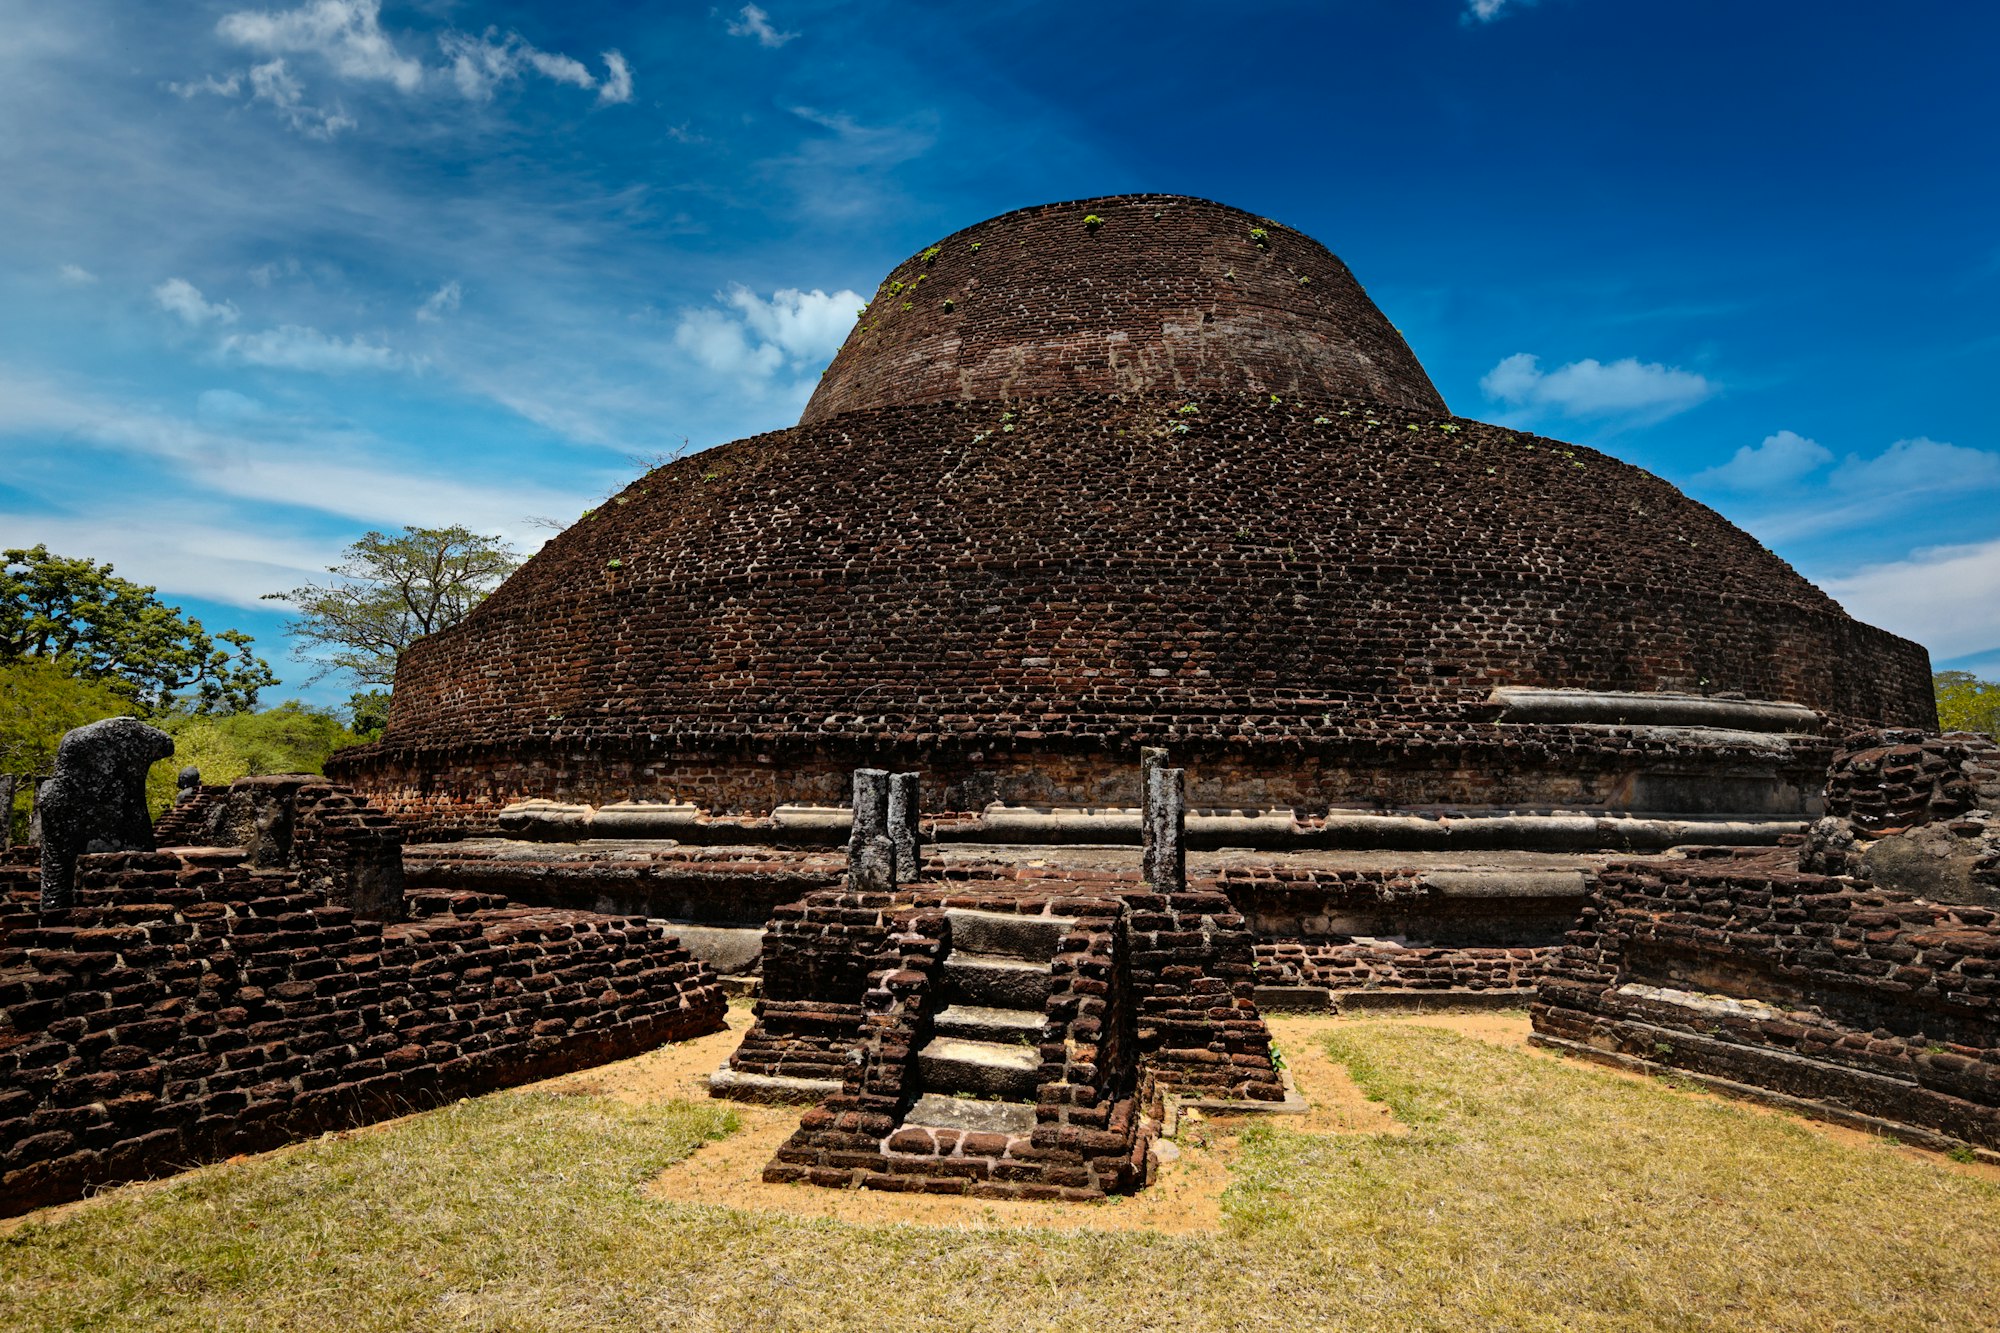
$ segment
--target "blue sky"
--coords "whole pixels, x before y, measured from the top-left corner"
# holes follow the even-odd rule
[[[1022,204],[1154,189],[1216,198],[1306,230],[1342,256],[1409,340],[1454,411],[1596,445],[1664,475],[1745,526],[1865,619],[1924,641],[1938,663],[2000,675],[2000,439],[1985,401],[2000,351],[2000,188],[1990,73],[2000,6],[1567,0],[1325,0],[1307,4],[1121,3],[599,5],[451,0],[0,1],[0,541],[107,559],[209,623],[251,630],[288,683],[269,697],[338,701],[348,688],[288,659],[280,611],[257,596],[311,578],[369,528],[462,522],[533,546],[660,453],[790,424],[860,302],[890,265],[944,233]]]

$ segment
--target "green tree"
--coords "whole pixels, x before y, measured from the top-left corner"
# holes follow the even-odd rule
[[[65,732],[106,717],[131,714],[138,711],[126,694],[106,681],[79,678],[57,661],[44,657],[30,657],[0,664],[0,773],[11,773],[24,780],[18,783],[11,817],[16,838],[25,838],[29,793],[27,780],[51,772],[56,747]]]
[[[107,684],[144,711],[185,707],[209,713],[253,710],[259,691],[278,683],[267,664],[252,654],[250,636],[232,630],[211,636],[199,622],[160,602],[153,588],[114,576],[112,564],[51,554],[45,546],[0,550],[0,663],[34,660],[61,664],[71,675]]]
[[[520,562],[520,555],[501,538],[479,535],[459,525],[445,528],[406,527],[399,537],[371,531],[348,548],[344,561],[328,569],[338,580],[265,595],[291,605],[299,614],[287,627],[298,643],[297,656],[318,665],[315,680],[335,671],[348,672],[365,686],[391,686],[398,657],[415,640],[461,622]]]
[[[387,726],[391,696],[389,691],[375,689],[357,692],[350,696],[347,707],[349,729],[365,741],[378,740]]]
[[[359,743],[363,739],[343,724],[335,712],[289,701],[269,710],[225,716],[190,714],[165,719],[159,723],[176,741],[174,759],[156,766],[149,775],[148,798],[156,814],[172,803],[179,768],[188,764],[199,768],[204,784],[225,784],[245,776],[272,773],[319,773],[332,752]]]
[[[2000,739],[2000,682],[1983,681],[1967,671],[1943,671],[1934,673],[1933,679],[1941,730],[1978,732]]]

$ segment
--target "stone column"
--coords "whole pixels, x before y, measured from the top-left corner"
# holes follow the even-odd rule
[[[27,844],[39,846],[42,841],[42,805],[44,788],[51,779],[49,775],[38,775],[27,778],[27,788],[29,799],[29,813],[27,835]]]
[[[1184,831],[1185,827],[1185,769],[1154,767],[1147,770],[1144,812],[1142,818],[1145,840],[1143,871],[1145,880],[1156,892],[1175,893],[1185,891]]]
[[[17,786],[17,776],[10,774],[0,774],[0,853],[11,848],[11,837],[13,802]]]
[[[886,770],[864,768],[853,771],[853,822],[848,848],[848,882],[851,889],[863,891],[891,891],[897,886],[897,859],[895,843],[889,835],[890,776]]]
[[[921,878],[920,787],[920,773],[906,772],[891,775],[887,807],[887,833],[895,848],[895,877],[897,883],[913,883]]]
[[[1153,823],[1144,813],[1150,806],[1150,793],[1152,773],[1167,764],[1168,752],[1164,747],[1142,747],[1140,751],[1139,802],[1141,808],[1142,866],[1150,867],[1152,863]]]

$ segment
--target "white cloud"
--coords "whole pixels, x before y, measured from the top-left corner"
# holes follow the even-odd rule
[[[98,280],[97,275],[75,264],[65,263],[58,268],[58,276],[61,281],[70,285],[84,286],[95,284]]]
[[[221,342],[219,350],[226,356],[257,365],[322,373],[340,373],[356,370],[388,370],[404,364],[404,357],[387,346],[366,342],[358,336],[345,341],[310,327],[284,324],[275,329],[248,334],[229,335]]]
[[[226,79],[219,79],[212,75],[208,75],[198,82],[168,82],[167,89],[184,99],[206,94],[232,98],[238,96],[241,90],[241,73],[231,72]]]
[[[225,302],[211,304],[204,299],[201,291],[183,278],[173,277],[153,288],[153,296],[160,308],[176,316],[192,328],[211,323],[230,324],[238,319],[239,313],[233,303]]]
[[[416,318],[421,321],[432,322],[441,320],[445,314],[459,310],[462,294],[461,284],[455,279],[445,283],[428,297],[416,311]]]
[[[1705,470],[1692,478],[1695,483],[1739,491],[1759,491],[1791,486],[1834,459],[1833,453],[1817,442],[1787,430],[1781,430],[1754,446],[1740,446],[1728,462]]]
[[[1488,396],[1516,407],[1551,408],[1573,417],[1629,416],[1657,421],[1695,406],[1717,392],[1717,386],[1700,374],[1628,357],[1608,364],[1590,358],[1564,365],[1551,373],[1540,370],[1536,355],[1521,352],[1502,359],[1479,383]]]
[[[1920,549],[1901,560],[1865,567],[1851,575],[1824,581],[1825,589],[1861,620],[1917,640],[1943,660],[1993,650],[2000,645],[2000,540],[1972,544]]]
[[[866,303],[865,298],[848,289],[829,295],[821,290],[781,289],[766,300],[738,283],[732,286],[724,300],[741,313],[742,319],[763,342],[780,347],[789,358],[798,361],[830,360],[852,328],[856,310]]]
[[[357,122],[340,112],[303,103],[303,84],[290,73],[283,58],[278,58],[249,70],[253,101],[268,102],[282,114],[291,128],[310,137],[330,140],[342,130],[354,128]]]
[[[796,31],[780,31],[771,22],[767,12],[755,4],[746,4],[741,8],[739,18],[728,25],[727,31],[732,36],[751,37],[767,48],[777,49],[802,34]]]
[[[821,290],[782,289],[765,299],[739,283],[717,297],[730,309],[685,311],[674,333],[674,346],[710,371],[748,381],[767,381],[786,369],[816,369],[836,352],[854,323],[854,311],[867,302],[857,293],[845,289],[830,295]]]
[[[599,101],[608,104],[618,104],[630,102],[633,92],[633,79],[629,62],[618,50],[607,50],[601,54],[607,68],[607,72],[599,88]]]
[[[422,84],[424,70],[421,62],[400,52],[379,24],[380,0],[313,0],[299,8],[282,11],[239,11],[225,15],[216,26],[218,34],[234,44],[263,53],[316,53],[339,74],[350,79],[388,82],[403,92],[413,92]]]
[[[460,94],[472,101],[490,100],[497,85],[518,80],[531,71],[553,81],[586,90],[598,89],[600,101],[614,103],[629,101],[632,90],[631,70],[624,57],[614,50],[603,53],[607,71],[601,86],[582,63],[566,55],[540,50],[518,34],[490,28],[479,37],[452,31],[439,35],[439,45],[448,61],[451,77]]]
[[[1879,497],[1885,495],[1907,495],[1936,490],[1963,490],[2000,484],[2000,454],[1919,437],[1896,441],[1880,454],[1869,460],[1850,454],[1833,473],[1829,481],[1838,489]]]
[[[1490,22],[1499,17],[1512,5],[1516,7],[1526,7],[1533,4],[1536,0],[1467,0],[1467,7],[1464,16],[1465,22]]]

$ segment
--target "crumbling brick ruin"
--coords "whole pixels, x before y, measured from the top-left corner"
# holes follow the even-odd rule
[[[2000,856],[2000,747],[1983,737],[1890,731],[1854,736],[1833,762],[1826,793],[1827,816],[1793,847],[1756,853],[1719,849],[1683,861],[1615,864],[1601,872],[1575,931],[1546,970],[1533,1014],[1538,1041],[1613,1064],[1678,1070],[1730,1091],[1932,1146],[1968,1148],[2000,1162]]]
[[[84,854],[75,863],[71,904],[45,910],[33,848],[0,859],[0,1215],[74,1197],[94,1185],[141,1178],[629,1055],[723,1026],[724,995],[714,976],[657,920],[514,904],[492,894],[401,890],[401,830],[356,797],[317,778],[250,778],[175,809],[159,826],[176,838],[200,827],[211,844]]]

